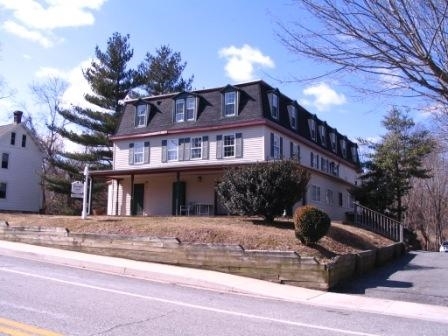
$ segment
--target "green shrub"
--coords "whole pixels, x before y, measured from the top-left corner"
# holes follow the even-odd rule
[[[294,215],[294,219],[295,235],[302,243],[306,245],[310,245],[314,244],[324,236],[328,231],[331,225],[331,221],[328,215],[324,212],[312,206],[307,205],[296,209]]]

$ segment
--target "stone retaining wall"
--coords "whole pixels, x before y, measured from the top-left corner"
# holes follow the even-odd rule
[[[211,270],[314,289],[328,290],[345,280],[366,272],[404,253],[404,244],[397,243],[384,248],[336,257],[330,263],[322,264],[312,257],[302,257],[295,252],[283,251],[246,250],[239,245],[200,244],[183,243],[176,238],[138,237],[131,237],[119,235],[75,234],[63,228],[31,227],[11,227],[5,222],[0,222],[0,239],[31,244],[135,260],[160,263]]]

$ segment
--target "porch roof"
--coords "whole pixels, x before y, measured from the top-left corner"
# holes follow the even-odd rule
[[[239,163],[237,164],[213,164],[197,166],[183,166],[161,167],[147,168],[135,169],[113,170],[94,170],[89,172],[90,176],[94,177],[113,178],[121,178],[125,176],[138,175],[145,175],[166,173],[187,172],[221,172],[226,169],[237,166],[242,166],[250,163]]]

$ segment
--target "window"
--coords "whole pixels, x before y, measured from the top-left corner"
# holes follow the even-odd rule
[[[186,101],[186,120],[189,121],[194,120],[195,118],[196,102],[196,98],[194,97],[188,97]]]
[[[280,159],[281,157],[280,135],[274,134],[273,143],[273,158],[276,159]]]
[[[7,153],[2,153],[2,157],[1,168],[6,169],[8,169],[9,159],[9,154]]]
[[[334,205],[334,195],[332,190],[328,189],[327,188],[326,197],[326,203],[329,205]]]
[[[313,167],[314,167],[314,154],[312,151],[310,154],[310,166]]]
[[[135,127],[142,127],[146,126],[148,113],[147,114],[148,109],[148,105],[146,104],[139,104],[141,105],[137,105],[136,109],[135,122]]]
[[[296,106],[292,105],[288,105],[288,111],[289,115],[290,125],[292,129],[297,129],[297,110]]]
[[[336,133],[332,132],[331,134],[330,132],[330,136],[331,148],[333,152],[337,152],[337,146],[336,137]]]
[[[340,191],[338,194],[338,203],[340,207],[343,207],[344,206],[343,201],[343,195]]]
[[[356,146],[352,146],[351,149],[352,154],[352,158],[353,162],[357,162],[358,160],[357,148]]]
[[[168,161],[177,161],[178,159],[178,139],[169,139],[167,143],[167,157]]]
[[[149,163],[149,142],[139,142],[135,143],[130,143],[129,146],[129,164],[132,165],[136,165]]]
[[[234,116],[236,115],[236,93],[235,91],[231,91],[229,92],[225,92],[224,95],[224,115],[225,117]]]
[[[134,164],[142,164],[144,161],[144,150],[143,143],[139,142],[134,144],[134,152],[133,154],[134,158],[133,160]]]
[[[26,147],[26,135],[22,135],[22,141],[21,145],[22,147]]]
[[[316,123],[314,119],[308,119],[309,128],[310,132],[310,136],[313,141],[316,141]]]
[[[200,137],[194,137],[196,138],[191,138],[191,159],[201,159],[202,157],[202,138]]]
[[[320,202],[321,199],[320,194],[320,187],[315,185],[312,185],[311,188],[311,197],[312,201]]]
[[[301,155],[300,145],[297,145],[297,150],[296,155],[297,161],[301,162],[300,161]]]
[[[13,145],[15,145],[16,139],[16,134],[17,133],[13,132],[11,134],[10,144]]]
[[[6,183],[2,182],[0,182],[0,199],[5,199],[6,197],[6,193],[7,187]]]
[[[235,135],[233,134],[229,135],[224,135],[223,138],[223,156],[226,157],[234,157],[235,155]]]
[[[278,95],[274,93],[273,92],[271,99],[270,105],[271,109],[271,115],[274,119],[278,119],[279,117],[279,102]]]
[[[342,140],[340,141],[342,154],[343,158],[347,158],[347,144],[345,140]]]
[[[325,126],[321,125],[319,127],[319,131],[321,143],[325,148],[326,146],[326,133]]]
[[[183,122],[185,119],[185,100],[183,99],[177,99],[175,103],[175,121],[178,122]]]

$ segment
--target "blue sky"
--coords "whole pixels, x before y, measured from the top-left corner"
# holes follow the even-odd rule
[[[289,22],[296,20],[306,20],[313,24],[312,19],[302,12],[289,0],[230,0],[226,1],[204,0],[0,0],[0,75],[14,93],[12,97],[0,100],[0,124],[11,122],[13,111],[19,109],[33,116],[39,122],[38,116],[45,112],[45,107],[36,104],[32,97],[29,87],[33,82],[42,81],[49,76],[59,76],[68,81],[69,86],[64,98],[67,103],[81,104],[88,86],[83,80],[81,69],[87,67],[92,59],[96,45],[105,51],[107,39],[115,32],[130,35],[130,43],[135,52],[131,66],[139,64],[148,50],[152,53],[163,44],[168,44],[174,51],[179,51],[187,66],[184,77],[194,74],[193,88],[200,89],[262,79],[302,105],[352,140],[358,137],[375,138],[384,133],[381,123],[382,116],[398,101],[379,97],[361,97],[336,79],[325,77],[315,81],[295,82],[292,78],[309,78],[322,72],[322,66],[311,61],[290,53],[275,34],[279,31],[276,21]],[[363,80],[353,75],[353,83]],[[421,117],[414,114],[414,121]]]

